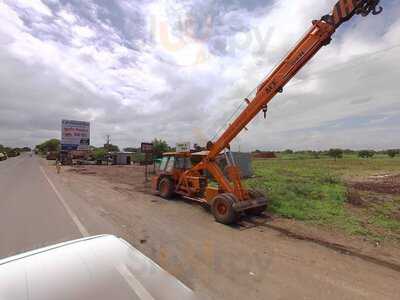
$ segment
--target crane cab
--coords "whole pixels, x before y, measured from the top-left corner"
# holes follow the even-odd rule
[[[152,178],[152,189],[155,194],[159,194],[164,198],[171,198],[175,192],[175,187],[179,181],[183,173],[192,168],[191,152],[167,152],[169,153],[164,153],[159,167],[158,174]]]
[[[159,169],[160,173],[169,174],[173,174],[175,170],[187,170],[192,168],[191,155],[191,153],[180,153],[170,152],[172,153],[167,153],[163,154],[163,157],[161,161],[160,167]]]

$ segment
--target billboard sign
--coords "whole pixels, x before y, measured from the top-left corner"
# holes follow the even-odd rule
[[[153,143],[142,143],[141,146],[141,152],[144,153],[153,153],[154,148]]]
[[[176,146],[176,152],[190,152],[190,148],[191,144],[190,142],[186,142],[182,143],[177,143]]]
[[[61,150],[67,151],[78,150],[89,150],[90,142],[90,123],[88,122],[69,120],[62,120],[62,129],[61,146]]]

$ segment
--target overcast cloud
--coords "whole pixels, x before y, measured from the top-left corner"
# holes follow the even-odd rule
[[[113,143],[123,146],[137,146],[142,141],[149,141],[156,137],[165,139],[172,145],[180,141],[204,143],[215,135],[217,130],[227,124],[228,119],[248,95],[310,26],[310,22],[329,12],[337,0],[259,0],[245,1],[185,0],[181,1],[121,0],[0,0],[0,144],[21,146],[37,144],[45,139],[60,136],[61,119],[90,120],[92,125],[92,145],[103,145],[105,135],[110,134]],[[234,148],[243,150],[262,149],[324,149],[333,147],[350,148],[400,148],[400,100],[400,6],[397,0],[381,1],[386,10],[380,16],[356,17],[337,32],[331,45],[323,49],[285,89],[284,93],[273,100],[266,121],[260,114],[234,143]]]

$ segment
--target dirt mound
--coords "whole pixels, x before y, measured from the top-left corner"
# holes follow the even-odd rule
[[[384,175],[370,176],[367,180],[363,181],[358,181],[350,183],[351,188],[362,191],[368,191],[377,193],[390,194],[400,194],[400,174],[396,175]]]
[[[273,152],[257,152],[252,154],[253,158],[262,159],[270,159],[277,158],[276,154]]]

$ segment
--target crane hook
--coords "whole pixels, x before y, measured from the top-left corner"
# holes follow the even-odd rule
[[[364,17],[368,16],[371,12],[373,15],[377,15],[380,14],[383,10],[383,9],[380,5],[379,7],[380,0],[364,0],[361,5],[356,12],[356,14],[358,14]]]
[[[383,11],[383,7],[381,6],[378,7],[380,8],[374,7],[374,8],[372,12],[373,15],[377,15],[381,13]]]
[[[266,117],[268,110],[268,105],[265,105],[262,110],[264,115],[264,119],[266,119]]]

